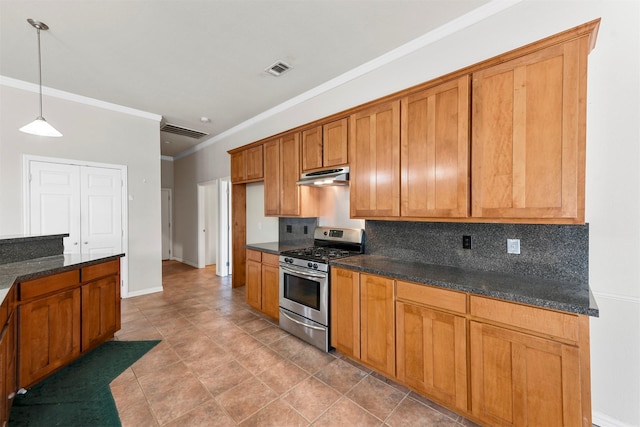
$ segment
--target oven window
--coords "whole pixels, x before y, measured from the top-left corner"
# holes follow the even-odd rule
[[[284,296],[285,298],[296,302],[316,310],[320,310],[320,282],[307,279],[284,273]]]

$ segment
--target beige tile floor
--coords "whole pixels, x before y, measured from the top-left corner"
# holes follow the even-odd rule
[[[334,352],[324,353],[281,330],[270,319],[259,314],[244,303],[244,287],[232,289],[230,279],[217,277],[214,267],[199,270],[173,261],[163,263],[163,292],[122,300],[122,329],[115,335],[118,340],[161,339],[160,343],[112,382],[111,387],[123,426],[331,426],[470,426],[474,424],[405,388]]]

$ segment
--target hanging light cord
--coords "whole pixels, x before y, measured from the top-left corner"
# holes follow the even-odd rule
[[[38,50],[39,75],[39,108],[40,106],[39,113],[39,118],[43,119],[42,110],[43,99],[42,94],[42,66],[41,53],[40,30],[40,26],[36,25],[37,32]]]

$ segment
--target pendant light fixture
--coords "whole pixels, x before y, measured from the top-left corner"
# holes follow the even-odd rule
[[[54,137],[60,137],[63,135],[58,131],[45,120],[42,114],[42,72],[41,55],[40,32],[42,30],[46,31],[50,28],[45,23],[31,19],[27,19],[27,22],[37,30],[38,50],[39,78],[39,107],[40,105],[39,116],[34,121],[20,128],[19,130],[26,133],[43,136]]]

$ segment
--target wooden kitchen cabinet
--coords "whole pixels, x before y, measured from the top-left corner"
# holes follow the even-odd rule
[[[247,249],[246,278],[245,296],[247,304],[269,316],[277,320],[279,319],[279,256],[274,254],[265,253],[258,251]]]
[[[82,282],[86,284],[81,285],[82,309],[82,335],[81,350],[85,352],[110,339],[121,327],[120,298],[120,277],[119,273],[120,261],[114,260],[109,262],[86,267],[81,269]]]
[[[361,337],[361,361],[385,374],[395,377],[395,316],[394,293],[394,280],[381,276],[366,274],[360,274],[360,301],[361,313],[360,317],[361,325],[360,333]]]
[[[17,389],[17,329],[16,316],[14,311],[15,299],[15,290],[13,287],[6,296],[0,308],[0,324],[2,328],[0,334],[0,425],[6,426],[8,422],[9,414]]]
[[[348,118],[334,121],[329,123],[306,130],[302,132],[302,172],[312,171],[317,169],[338,166],[343,166],[348,164]]]
[[[76,288],[33,300],[19,306],[19,367],[18,382],[20,387],[26,388],[78,357],[81,352],[80,340],[81,336],[81,297],[80,288]]]
[[[347,269],[331,268],[331,344],[339,351],[348,356],[374,368],[383,373],[395,378],[395,330],[394,319],[395,313],[393,291],[394,293],[394,280],[385,277],[368,274],[360,274]]]
[[[331,345],[345,355],[355,359],[360,359],[360,275],[355,271],[337,268],[331,268],[331,290],[330,294],[331,300]]]
[[[264,159],[265,215],[283,217],[308,217],[317,216],[317,208],[315,188],[296,185],[301,176],[300,155],[300,132],[295,132],[264,143]]]
[[[498,219],[522,219],[554,223],[584,223],[586,96],[587,57],[590,47],[590,37],[585,35],[473,73],[472,120],[472,215],[477,218]]]
[[[401,186],[400,213],[402,217],[431,218],[463,218],[469,216],[470,195],[469,190],[469,105],[470,101],[469,86],[469,75],[446,82],[402,98],[401,111]]]
[[[396,343],[397,377],[401,382],[453,409],[468,411],[467,361],[466,294],[402,281],[397,281],[396,324]]]
[[[257,146],[251,147],[235,153],[231,154],[231,180],[233,184],[260,181],[263,179],[263,148],[262,144]]]
[[[17,312],[18,358],[18,386],[28,388],[61,367],[66,365],[87,351],[112,338],[116,331],[120,329],[120,260],[116,259],[19,283],[18,288]]]
[[[591,426],[590,390],[588,375],[589,366],[588,345],[588,318],[537,308],[480,297],[471,296],[471,314],[479,317],[470,322],[470,358],[472,414],[480,420],[491,425],[509,426],[536,425]]]
[[[350,116],[350,136],[349,140],[350,152],[350,216],[355,218],[396,217],[400,215],[400,100],[394,100],[355,113]]]

